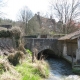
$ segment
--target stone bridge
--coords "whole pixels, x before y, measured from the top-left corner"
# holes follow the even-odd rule
[[[25,48],[29,49],[33,52],[34,47],[35,48],[39,51],[36,53],[40,53],[40,52],[48,49],[49,50],[53,51],[56,55],[60,55],[59,51],[60,53],[59,48],[59,44],[57,39],[53,39],[43,38],[24,38]]]

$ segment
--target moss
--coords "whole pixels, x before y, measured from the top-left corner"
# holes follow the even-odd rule
[[[80,75],[80,68],[72,68],[72,71],[75,73]]]

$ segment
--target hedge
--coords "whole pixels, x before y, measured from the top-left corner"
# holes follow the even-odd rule
[[[0,38],[4,38],[11,37],[15,37],[15,39],[19,39],[21,36],[21,32],[20,28],[16,27],[14,27],[8,30],[1,30],[0,33]]]

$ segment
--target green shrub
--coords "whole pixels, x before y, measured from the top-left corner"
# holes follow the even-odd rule
[[[10,30],[13,36],[14,37],[16,38],[14,39],[19,39],[21,36],[21,31],[19,27],[12,27],[11,30]]]
[[[12,34],[12,35],[15,39],[16,44],[16,48],[20,47],[19,46],[19,41],[21,37],[21,31],[19,27],[12,27],[10,30]]]
[[[21,31],[19,27],[13,27],[9,30],[5,30],[5,29],[0,31],[0,37],[4,37],[4,38],[8,37],[12,37],[12,36],[16,38],[14,39],[19,39],[21,36]]]
[[[23,44],[21,43],[20,42],[18,49],[19,50],[23,52],[25,54],[27,54],[26,49],[25,49]]]
[[[12,37],[12,33],[8,30],[1,30],[0,33],[0,37],[4,37],[4,38],[8,37]]]
[[[12,54],[11,53],[8,57],[8,61],[15,66],[18,64],[19,64],[20,59],[23,59],[24,57],[24,53],[21,51],[17,51],[16,53]]]
[[[30,56],[32,56],[32,52],[28,49],[26,49],[26,52],[30,54]]]
[[[19,41],[21,38],[21,31],[19,27],[12,27],[12,28],[8,30],[4,30],[6,29],[0,31],[0,38],[5,38],[9,37],[10,38],[14,37],[16,45],[16,48],[20,47],[19,46]]]
[[[0,71],[1,75],[3,72],[10,71],[11,70],[11,66],[8,61],[4,59],[0,59]]]

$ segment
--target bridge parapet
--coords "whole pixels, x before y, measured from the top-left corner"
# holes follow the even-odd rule
[[[36,48],[38,50],[38,54],[41,50],[42,51],[46,49],[50,49],[54,51],[54,53],[59,54],[58,49],[58,40],[57,39],[53,39],[43,38],[24,38],[25,48],[27,48],[31,50],[32,52],[33,48]]]

